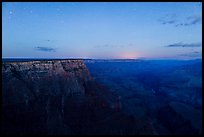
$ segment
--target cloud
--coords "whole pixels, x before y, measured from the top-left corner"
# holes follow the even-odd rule
[[[175,20],[170,20],[168,21],[162,23],[164,24],[172,24],[176,22]]]
[[[41,47],[39,46],[34,48],[39,51],[50,52],[56,52],[56,49],[49,47]]]
[[[186,43],[178,42],[180,43],[176,43],[165,46],[166,47],[200,47],[203,45],[200,43],[196,43],[184,44]]]
[[[164,25],[167,24],[173,24],[177,22],[176,17],[177,19],[177,14],[173,13],[175,14],[167,14],[163,17],[157,20],[162,24]]]
[[[166,24],[173,24],[177,21],[175,20],[161,20],[163,19],[159,20],[161,23],[161,24],[165,25]]]
[[[195,51],[193,52],[181,54],[178,54],[178,56],[192,57],[201,57],[202,55],[202,53],[197,51]]]
[[[110,47],[112,46],[108,44],[103,44],[105,45],[96,45],[95,47],[99,48]]]
[[[162,17],[159,19],[158,20],[162,25],[166,25],[167,24],[171,25],[175,25],[175,27],[185,26],[189,26],[198,24],[202,22],[202,16],[198,15],[194,15],[186,17],[183,19],[176,14],[175,13],[173,14],[168,14],[163,17]]]
[[[202,19],[201,16],[191,16],[186,19],[190,20],[190,23],[188,24],[194,24],[201,23]]]
[[[199,16],[190,16],[186,18],[186,22],[184,23],[180,23],[175,25],[176,27],[181,26],[189,26],[201,23],[202,22],[202,18]]]

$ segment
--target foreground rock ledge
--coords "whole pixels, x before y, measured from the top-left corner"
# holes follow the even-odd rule
[[[3,134],[137,134],[138,131],[133,118],[122,114],[117,107],[115,110],[114,106],[117,106],[117,96],[106,90],[106,88],[93,81],[86,66],[82,60],[44,60],[39,61],[15,62],[6,62],[2,64],[3,104],[3,120],[2,124]]]

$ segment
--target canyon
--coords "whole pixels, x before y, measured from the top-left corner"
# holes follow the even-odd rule
[[[94,60],[72,59],[49,59],[35,60],[31,59],[11,60],[3,61],[2,66],[2,133],[8,135],[85,135],[118,135],[171,134],[202,134],[202,116],[202,91],[201,76],[202,60],[184,61],[156,61],[134,60]]]
[[[118,96],[115,94],[110,92],[102,85],[95,82],[91,76],[86,66],[83,62],[83,60],[42,60],[38,61],[6,62],[2,63],[3,107],[2,129],[4,134],[72,134],[126,134],[124,133],[133,134],[138,130],[134,130],[135,124],[131,117],[125,115],[120,112],[120,107],[118,107]]]

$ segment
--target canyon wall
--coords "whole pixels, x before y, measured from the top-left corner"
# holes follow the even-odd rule
[[[2,95],[3,100],[2,105],[2,134],[45,135],[81,135],[120,134],[154,134],[154,130],[149,121],[136,121],[134,117],[123,113],[122,109],[123,109],[120,98],[115,92],[111,92],[107,87],[96,82],[90,75],[89,71],[83,61],[84,60],[41,60],[41,61],[7,62],[2,63]]]
[[[30,134],[34,133],[41,134],[48,134],[57,133],[70,134],[70,127],[65,124],[64,123],[63,119],[65,111],[72,111],[70,110],[66,110],[68,104],[72,103],[79,104],[84,101],[87,84],[91,83],[92,79],[85,65],[82,60],[54,60],[48,61],[39,61],[17,62],[6,62],[2,64],[2,69],[3,107],[3,132],[7,134]],[[72,100],[75,102],[70,102]]]

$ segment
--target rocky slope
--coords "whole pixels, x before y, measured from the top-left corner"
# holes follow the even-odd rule
[[[62,117],[64,114],[65,103],[68,98],[74,96],[79,104],[85,94],[85,86],[88,82],[92,80],[87,69],[82,60],[55,60],[53,61],[40,61],[18,62],[11,62],[2,64],[3,103],[3,112],[4,128],[5,132],[11,131],[14,133],[25,132],[32,133],[41,133],[46,132],[50,133],[56,126],[58,124],[60,130],[66,129],[66,132],[69,131],[63,124],[61,116]],[[49,127],[46,129],[44,128]]]
[[[110,92],[103,86],[96,84],[90,75],[88,70],[82,60],[42,60],[40,61],[14,62],[4,62],[2,65],[3,103],[3,114],[2,129],[4,134],[136,134],[139,130],[136,128],[142,128],[136,126],[133,118],[125,115],[120,112],[121,104],[119,105],[117,96]],[[151,130],[147,132],[151,133]]]

